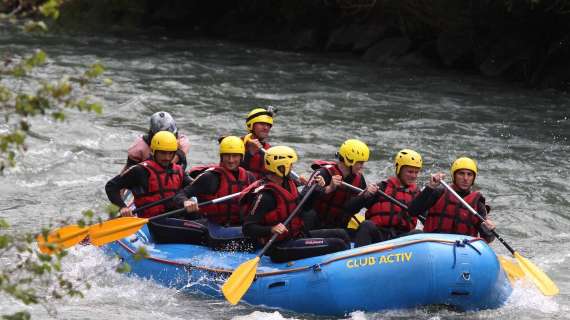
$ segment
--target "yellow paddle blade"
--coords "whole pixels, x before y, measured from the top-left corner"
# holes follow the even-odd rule
[[[521,256],[518,252],[514,252],[514,256],[517,260],[521,268],[524,272],[535,284],[544,295],[549,296],[553,296],[559,294],[559,289],[553,281],[541,270],[529,260]]]
[[[357,230],[362,222],[365,220],[365,216],[363,214],[357,213],[353,215],[352,216],[347,225],[347,227],[348,229]]]
[[[77,244],[83,240],[87,235],[88,231],[88,227],[81,227],[77,225],[69,225],[53,231],[48,234],[47,238],[42,234],[38,235],[36,238],[40,252],[46,254],[51,254],[58,251],[68,248]]]
[[[502,267],[511,283],[515,282],[516,281],[525,277],[525,275],[523,271],[519,266],[519,265],[514,262],[508,258],[507,258],[503,256],[498,256],[499,261]]]
[[[107,221],[94,225],[89,228],[89,236],[90,242],[94,245],[99,246],[121,239],[137,232],[142,226],[148,222],[148,219],[133,217],[123,217]]]
[[[233,305],[237,304],[250,287],[256,274],[257,268],[258,263],[260,259],[259,256],[247,261],[239,266],[226,281],[222,287],[222,291],[226,299]]]

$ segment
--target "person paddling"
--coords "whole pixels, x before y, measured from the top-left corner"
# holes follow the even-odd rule
[[[127,162],[123,170],[124,171],[132,166],[148,159],[151,155],[151,150],[150,146],[153,136],[160,131],[168,131],[174,134],[177,138],[177,145],[178,145],[175,156],[173,159],[173,163],[178,163],[185,169],[187,164],[186,157],[189,151],[189,145],[188,138],[184,135],[179,133],[174,118],[167,112],[161,111],[153,114],[150,118],[150,125],[148,133],[145,135],[137,137],[133,144],[128,149],[128,155]]]
[[[486,220],[483,224],[480,219],[469,212],[452,193],[441,185],[440,181],[446,176],[441,172],[433,174],[428,184],[409,206],[409,212],[416,216],[427,211],[427,217],[423,228],[424,232],[461,234],[476,237],[480,236],[489,243],[496,239],[491,231],[495,229],[495,224],[487,217],[490,207],[486,206],[484,196],[478,191],[473,191],[472,188],[478,172],[477,164],[473,159],[466,157],[460,157],[453,162],[450,170],[453,181],[451,188],[460,196]]]
[[[135,165],[108,181],[105,187],[106,194],[111,202],[119,207],[121,216],[132,216],[132,210],[125,203],[121,195],[121,189],[130,189],[134,196],[134,203],[138,207],[174,196],[180,189],[190,184],[190,179],[184,172],[181,165],[171,163],[179,146],[174,134],[168,131],[158,131],[153,137],[150,145],[152,158]],[[174,208],[174,202],[171,201],[148,208],[139,213],[138,217],[149,218],[161,214]],[[152,233],[157,236],[157,242],[161,242],[160,234],[169,232],[171,228],[162,224],[161,220],[149,222],[149,227]]]
[[[354,139],[348,139],[341,144],[336,155],[337,161],[328,161],[318,160],[314,161],[311,167],[315,170],[313,174],[320,176],[324,179],[326,186],[324,192],[316,197],[312,203],[312,208],[314,212],[314,218],[310,225],[310,229],[336,228],[346,228],[349,220],[354,212],[347,215],[344,214],[344,208],[348,201],[358,194],[342,185],[343,182],[354,186],[361,189],[366,189],[364,193],[368,194],[378,189],[372,189],[368,190],[366,182],[362,172],[365,164],[369,159],[370,152],[368,147],[364,142]]]
[[[243,142],[239,137],[233,136],[224,137],[220,142],[219,147],[220,164],[218,165],[202,168],[203,172],[199,175],[193,183],[187,186],[176,195],[175,201],[177,206],[186,208],[189,213],[195,212],[199,212],[201,216],[206,218],[209,222],[224,226],[241,226],[242,220],[240,213],[240,208],[237,197],[233,200],[215,205],[210,205],[202,208],[198,208],[195,202],[189,199],[194,196],[201,202],[218,198],[242,191],[257,180],[250,172],[240,166],[240,162],[243,158],[245,152],[245,148]]]
[[[273,118],[275,113],[273,107],[269,106],[267,109],[261,108],[255,108],[248,113],[246,120],[246,127],[249,133],[242,138],[246,148],[246,152],[242,161],[241,166],[254,174],[256,178],[260,178],[264,172],[264,151],[272,146],[268,142],[270,133],[273,123]]]
[[[377,192],[372,191],[363,194],[350,200],[345,207],[346,212],[357,212],[362,208],[366,208],[366,221],[360,225],[359,229],[355,236],[355,242],[357,246],[383,241],[421,231],[415,230],[417,223],[417,217],[411,215],[405,210]],[[410,149],[402,149],[396,155],[394,161],[395,171],[395,175],[379,183],[379,189],[388,195],[405,205],[409,206],[412,201],[419,193],[416,183],[419,174],[423,164],[422,156],[415,151]]]
[[[290,224],[286,227],[283,223],[295,209],[298,201],[304,197],[303,192],[299,195],[296,185],[290,177],[293,165],[298,160],[296,152],[292,148],[284,146],[277,146],[267,150],[264,158],[265,162],[266,175],[263,181],[263,185],[249,192],[241,199],[248,207],[243,227],[244,235],[257,239],[260,244],[265,244],[273,234],[277,234],[277,241],[268,249],[268,254],[274,262],[284,262],[344,250],[350,248],[350,239],[343,229],[305,230],[302,213],[293,217]],[[317,183],[320,187],[324,187],[324,179],[316,175],[310,183]]]

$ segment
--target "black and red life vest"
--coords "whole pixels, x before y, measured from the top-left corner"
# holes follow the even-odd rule
[[[265,167],[264,153],[260,150],[253,155],[250,155],[247,150],[247,145],[246,147],[246,155],[242,162],[242,166],[249,171],[254,174],[254,176],[258,179],[262,177],[262,174],[266,172]],[[262,148],[266,150],[272,146],[268,143],[262,143]],[[245,137],[242,137],[242,141],[243,139],[245,143]]]
[[[134,194],[134,204],[139,208],[147,204],[175,195],[177,191],[181,189],[184,178],[184,173],[182,167],[176,164],[172,164],[169,168],[164,168],[154,161],[149,159],[138,164],[148,171],[148,184],[147,189],[143,194]],[[163,204],[157,205],[144,210],[139,215],[140,217],[147,218],[155,216],[162,213],[166,210],[166,206]]]
[[[415,229],[417,222],[417,217],[411,217],[407,212],[384,197],[379,196],[379,200],[372,205],[366,212],[366,218],[372,221],[377,226],[383,228],[393,228],[405,232]],[[406,187],[401,184],[400,180],[396,177],[391,177],[385,181],[385,190],[383,190],[386,194],[409,206],[413,199],[417,196],[419,192],[415,183]]]
[[[239,172],[237,179],[232,172],[220,166],[216,165],[206,170],[205,172],[211,171],[217,173],[219,177],[219,187],[215,194],[205,195],[198,195],[201,201],[207,201],[226,196],[235,193],[243,191],[247,187],[255,181],[254,177],[250,174],[244,168],[238,167]],[[200,208],[200,212],[206,216],[208,220],[221,225],[241,225],[242,220],[238,198],[236,198],[221,203],[209,205]]]
[[[314,201],[313,208],[318,215],[322,226],[333,228],[345,228],[348,221],[342,221],[344,206],[348,200],[357,195],[358,194],[343,186],[339,186],[332,192],[328,194],[324,194]],[[320,168],[325,168],[331,176],[339,175],[342,176],[342,173],[336,162],[319,160],[315,160],[311,166],[314,171]],[[351,184],[356,187],[360,188],[362,179],[362,175],[358,173],[354,178]]]
[[[255,204],[256,199],[255,195],[265,190],[271,191],[275,198],[276,202],[276,206],[274,210],[266,213],[260,224],[267,226],[274,226],[279,223],[283,223],[295,209],[297,205],[298,192],[295,183],[290,179],[287,180],[290,191],[275,183],[265,179],[263,180],[257,180],[265,183],[256,188],[252,188],[251,191],[244,195],[240,200],[244,202],[247,206],[247,212],[250,212]],[[297,214],[291,221],[287,227],[288,231],[278,236],[275,240],[278,241],[297,238],[303,236],[303,220]],[[259,238],[260,242],[265,243],[271,238],[269,237]]]
[[[445,233],[462,234],[477,237],[479,233],[478,228],[480,222],[478,218],[469,212],[452,193],[445,189],[443,193],[434,205],[429,209],[424,228],[425,232]],[[479,207],[481,196],[480,192],[471,192],[462,198],[476,211]],[[456,189],[455,184],[452,188]]]
[[[192,178],[195,179],[202,173],[209,169],[220,165],[216,163],[212,163],[212,164],[201,165],[193,166],[187,171],[188,175]]]

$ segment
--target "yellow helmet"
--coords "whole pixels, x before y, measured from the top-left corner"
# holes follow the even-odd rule
[[[394,160],[395,166],[395,171],[397,176],[403,166],[410,166],[415,167],[421,169],[423,164],[422,158],[420,154],[413,150],[409,149],[403,149],[398,152]]]
[[[340,160],[348,167],[353,166],[356,162],[361,161],[368,162],[370,152],[366,144],[359,140],[353,139],[348,139],[341,145],[339,149],[337,154]]]
[[[296,162],[298,159],[296,152],[292,148],[285,146],[276,146],[268,149],[265,153],[265,169],[275,174],[280,177],[285,177],[291,172],[292,164]],[[280,168],[283,167],[283,170]]]
[[[475,178],[478,173],[478,170],[476,162],[472,159],[467,157],[460,157],[454,161],[451,167],[451,174],[452,178],[453,178],[456,171],[463,169],[471,170],[475,175]]]
[[[239,154],[243,156],[244,156],[245,152],[245,149],[243,141],[238,137],[236,136],[227,136],[221,140],[219,147],[219,153],[220,155],[225,154]]]
[[[154,135],[152,139],[150,148],[153,153],[158,150],[159,151],[177,151],[178,147],[178,143],[176,137],[172,132],[168,131],[159,131]]]
[[[249,132],[253,132],[253,125],[256,123],[267,123],[271,125],[273,125],[273,120],[274,112],[273,112],[271,107],[267,109],[261,108],[256,108],[250,111],[246,119],[246,127]]]

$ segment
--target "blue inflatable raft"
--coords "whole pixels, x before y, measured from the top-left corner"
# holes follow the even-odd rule
[[[389,309],[399,309],[430,305],[446,305],[459,310],[472,310],[496,308],[504,304],[513,289],[493,250],[481,239],[449,234],[417,234],[363,247],[321,256],[284,263],[272,263],[268,257],[262,257],[257,270],[256,278],[242,300],[250,304],[320,315],[343,315],[357,310],[373,312]],[[146,225],[135,234],[105,246],[108,252],[118,255],[131,266],[131,273],[140,277],[152,279],[165,286],[222,298],[221,287],[234,269],[246,261],[255,257],[255,253],[215,251],[204,246],[185,244],[153,244]],[[149,254],[147,259],[135,260],[135,254],[143,246]]]

